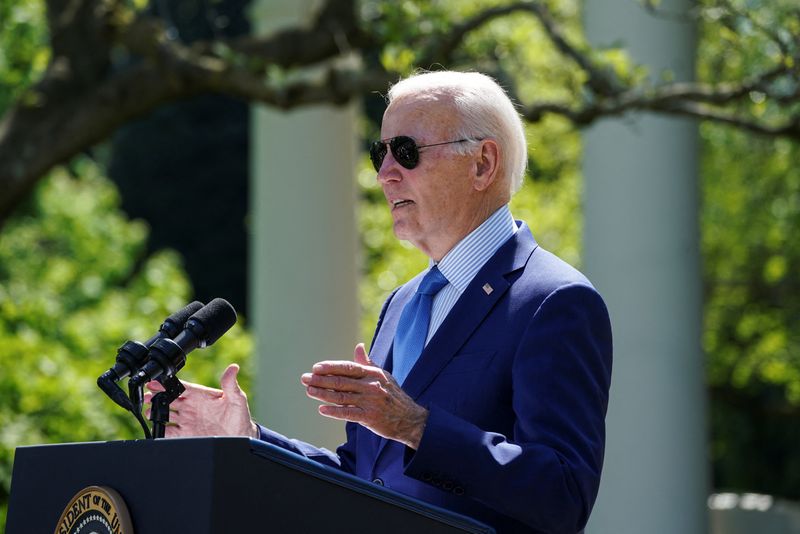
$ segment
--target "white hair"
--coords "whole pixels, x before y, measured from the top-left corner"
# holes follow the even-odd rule
[[[528,160],[526,136],[521,118],[510,98],[494,79],[486,75],[475,72],[436,71],[418,73],[400,81],[390,88],[387,97],[388,102],[407,97],[445,97],[451,99],[455,106],[461,123],[458,130],[455,134],[456,138],[475,139],[489,138],[496,141],[501,151],[503,178],[508,180],[511,194],[516,193],[521,187]],[[462,144],[452,145],[454,150],[465,153],[470,149]]]

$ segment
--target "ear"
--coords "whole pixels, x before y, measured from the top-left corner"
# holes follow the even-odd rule
[[[495,180],[498,174],[500,159],[500,149],[497,143],[491,139],[481,140],[481,147],[475,161],[476,167],[476,172],[473,182],[474,188],[478,191],[485,191]]]

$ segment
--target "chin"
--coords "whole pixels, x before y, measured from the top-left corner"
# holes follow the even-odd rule
[[[408,239],[401,225],[394,225],[393,228],[393,232],[396,238],[400,240],[404,240]]]
[[[396,221],[393,225],[393,232],[397,239],[401,240],[412,241],[415,234],[408,226],[404,221]]]

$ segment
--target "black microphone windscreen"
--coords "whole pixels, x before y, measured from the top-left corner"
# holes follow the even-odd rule
[[[194,301],[183,308],[175,312],[166,319],[161,329],[169,338],[173,338],[179,334],[183,329],[185,324],[192,315],[203,308],[203,303],[199,301]]]
[[[204,307],[190,317],[202,324],[204,328],[204,341],[206,346],[210,346],[234,325],[237,319],[236,312],[232,305],[222,298],[215,298]]]

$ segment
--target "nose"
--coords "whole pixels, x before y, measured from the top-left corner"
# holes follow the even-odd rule
[[[377,181],[381,184],[383,184],[394,181],[399,181],[402,177],[400,166],[396,161],[390,150],[389,150],[383,160],[377,174]]]

